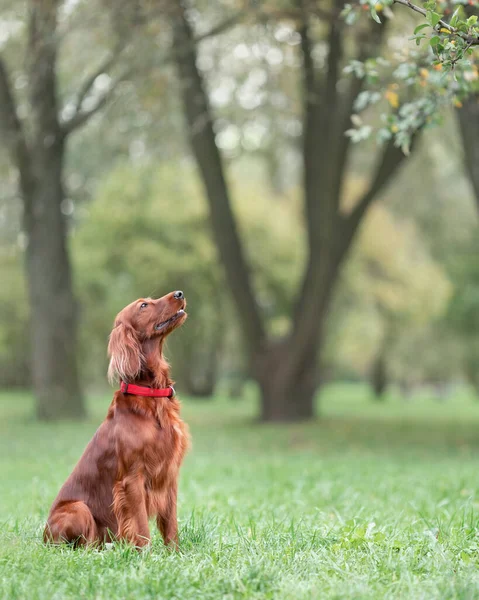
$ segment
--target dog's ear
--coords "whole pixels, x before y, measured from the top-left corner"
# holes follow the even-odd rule
[[[140,374],[143,363],[143,357],[139,341],[135,331],[132,327],[121,322],[116,322],[109,339],[108,354],[110,361],[108,371],[108,379],[112,385],[119,377],[122,381],[129,382],[133,380]]]

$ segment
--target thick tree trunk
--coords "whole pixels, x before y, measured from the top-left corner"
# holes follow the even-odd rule
[[[324,344],[327,319],[331,298],[338,280],[347,249],[342,249],[342,254],[329,255],[329,262],[323,261],[322,266],[312,277],[315,283],[314,306],[306,305],[305,312],[308,316],[310,336],[305,335],[302,324],[298,319],[300,309],[298,306],[296,313],[297,324],[289,336],[282,339],[266,343],[260,351],[251,358],[252,370],[260,386],[262,397],[262,406],[261,417],[263,421],[297,421],[310,419],[315,416],[314,398],[321,382],[321,354]]]
[[[21,175],[24,204],[24,225],[28,240],[26,263],[31,313],[32,380],[37,401],[37,416],[42,419],[78,418],[84,415],[84,406],[80,391],[76,360],[76,307],[73,294],[65,218],[61,209],[64,198],[63,171],[66,139],[58,120],[59,106],[57,91],[56,64],[58,35],[56,28],[58,0],[39,0],[30,4],[28,59],[28,78],[31,109],[31,126],[29,168],[31,178],[24,183]]]
[[[309,254],[303,280],[296,299],[291,335],[277,342],[269,340],[254,292],[232,208],[220,153],[216,145],[211,111],[202,76],[197,66],[197,51],[184,0],[180,1],[172,18],[175,58],[182,89],[182,98],[192,151],[198,166],[209,204],[213,232],[240,320],[250,361],[251,372],[259,384],[262,395],[262,419],[266,421],[288,421],[311,418],[314,413],[314,394],[319,380],[318,373],[319,354],[323,339],[324,324],[333,287],[337,281],[341,265],[352,243],[359,224],[369,205],[396,171],[403,159],[403,153],[390,142],[384,150],[369,188],[349,215],[343,214],[340,207],[341,183],[344,178],[350,140],[344,136],[358,88],[355,80],[351,85],[345,102],[340,105],[338,98],[343,49],[340,20],[332,19],[330,25],[328,67],[324,77],[316,72],[306,22],[301,32],[304,61],[305,98],[304,145],[303,152],[306,225],[308,233]],[[342,0],[335,0],[334,9],[338,17],[343,5]],[[376,46],[379,42],[378,36],[372,36]]]
[[[104,94],[96,95],[96,101],[88,110],[83,107],[83,101],[91,92],[97,77],[112,67],[122,49],[122,45],[79,88],[76,101],[76,111],[67,123],[59,123],[60,105],[58,100],[56,66],[58,37],[57,26],[57,11],[62,2],[58,0],[31,0],[27,3],[28,13],[28,46],[26,56],[26,65],[30,108],[27,119],[20,119],[5,63],[0,56],[0,131],[2,139],[18,172],[24,207],[24,226],[28,240],[26,263],[31,313],[31,331],[32,375],[34,391],[37,398],[37,413],[40,418],[53,419],[83,416],[85,410],[80,388],[76,362],[76,305],[73,292],[65,219],[62,213],[62,203],[65,198],[62,181],[66,139],[71,132],[80,127],[103,107],[125,75],[118,76]]]
[[[28,240],[26,256],[26,266],[31,312],[31,345],[32,379],[37,402],[37,416],[41,419],[78,418],[84,416],[85,410],[80,388],[76,362],[76,305],[73,293],[70,262],[68,254],[66,224],[61,209],[63,199],[62,174],[64,142],[60,139],[51,141],[51,146],[37,151],[34,157],[35,186],[30,192],[30,197],[25,198],[24,225]]]
[[[371,372],[371,384],[374,394],[375,399],[378,401],[384,400],[385,394],[388,384],[387,364],[385,355],[381,352],[380,352],[374,361]]]
[[[319,365],[318,352],[314,351],[301,361],[295,360],[301,349],[294,346],[291,339],[284,339],[276,342],[269,343],[262,353],[254,359],[254,373],[259,385],[262,399],[261,406],[261,420],[267,422],[288,422],[306,420],[313,418],[315,413],[314,406],[314,397],[317,389]],[[295,362],[293,369],[286,368],[291,361]]]

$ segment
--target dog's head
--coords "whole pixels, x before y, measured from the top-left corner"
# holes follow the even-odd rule
[[[187,317],[185,310],[186,300],[182,291],[174,291],[158,299],[142,298],[137,300],[126,307],[117,315],[109,341],[108,350],[110,361],[108,372],[108,378],[112,383],[118,378],[126,382],[131,382],[140,374],[146,363],[146,356],[152,346],[152,342],[157,342],[156,347],[160,350],[162,341],[175,329],[183,324]]]

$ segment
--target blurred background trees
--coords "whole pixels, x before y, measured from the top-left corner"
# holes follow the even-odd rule
[[[0,277],[0,375],[4,386],[34,385],[39,418],[84,415],[82,380],[93,386],[104,381],[106,342],[115,313],[136,297],[182,288],[188,298],[190,320],[169,344],[178,389],[205,399],[220,389],[237,397],[250,378],[259,386],[263,420],[290,420],[314,415],[314,394],[330,379],[368,379],[379,398],[395,385],[408,398],[417,386],[428,385],[441,398],[449,386],[466,382],[479,389],[477,218],[477,94],[442,112],[442,127],[428,128],[430,119],[415,113],[411,152],[407,160],[393,133],[406,122],[394,120],[401,107],[422,95],[425,64],[416,58],[419,80],[404,89],[394,80],[414,17],[407,11],[379,25],[365,14],[352,26],[341,17],[343,2],[267,3],[220,2],[213,3],[41,1],[22,4],[0,1],[0,129],[4,143],[0,152]],[[380,146],[370,139],[354,144],[386,119],[390,133]],[[382,88],[373,76],[373,66],[391,78]],[[366,65],[367,77],[354,77],[360,65]]]

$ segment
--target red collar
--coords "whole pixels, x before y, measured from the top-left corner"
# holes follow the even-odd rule
[[[150,397],[165,397],[170,398],[175,396],[175,391],[172,385],[165,388],[152,388],[134,385],[129,383],[121,382],[120,391],[125,394],[129,394],[134,395]]]

